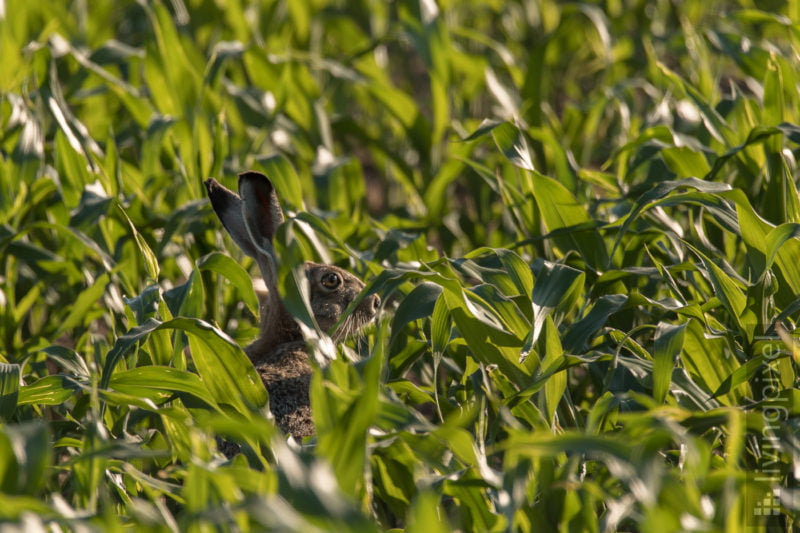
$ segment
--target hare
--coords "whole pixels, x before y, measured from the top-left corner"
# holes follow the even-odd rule
[[[283,305],[277,287],[278,258],[273,247],[273,238],[278,227],[283,220],[283,213],[274,188],[267,176],[250,170],[239,175],[239,196],[211,178],[204,182],[213,208],[228,233],[245,254],[256,260],[266,287],[266,293],[260,300],[260,332],[258,338],[244,349],[256,368],[269,394],[270,409],[280,429],[298,439],[314,434],[309,398],[309,385],[312,372],[307,349],[299,326]],[[310,305],[319,326],[326,332],[336,323],[350,303],[354,301],[364,287],[364,283],[348,272],[335,266],[306,262],[303,267],[310,287]],[[338,330],[334,340],[357,331],[375,317],[381,298],[373,294],[363,299]]]

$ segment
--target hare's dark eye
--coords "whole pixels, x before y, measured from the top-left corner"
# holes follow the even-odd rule
[[[326,288],[332,290],[337,288],[342,284],[342,279],[340,275],[334,272],[327,272],[322,276],[321,281],[322,285]]]

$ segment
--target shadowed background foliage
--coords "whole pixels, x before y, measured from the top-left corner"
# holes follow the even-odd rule
[[[27,0],[0,3],[0,497],[0,519],[27,527],[121,529],[208,530],[611,531],[700,531],[789,530],[798,518],[798,387],[800,292],[800,201],[798,197],[800,2],[609,1],[604,2],[462,1]],[[234,188],[236,174],[248,168],[270,175],[290,216],[277,235],[285,303],[302,321],[308,310],[293,282],[292,267],[307,259],[335,263],[361,275],[385,303],[377,324],[333,354],[311,323],[307,339],[317,353],[335,359],[316,372],[311,392],[318,437],[289,445],[268,418],[267,393],[240,348],[257,334],[258,302],[250,281],[255,266],[225,236],[204,197],[202,181],[211,176]],[[229,461],[216,450],[215,434],[243,442],[243,453]]]

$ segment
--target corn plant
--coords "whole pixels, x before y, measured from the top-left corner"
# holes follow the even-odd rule
[[[799,2],[606,1],[366,1],[36,0],[0,2],[0,502],[2,525],[53,530],[258,531],[791,531],[798,522],[800,313],[800,60]],[[307,309],[292,266],[307,260],[335,263],[369,281],[364,294],[380,294],[383,305],[376,323],[332,352],[325,334],[307,329],[308,349],[332,360],[316,366],[310,392],[317,435],[298,442],[283,435],[270,417],[268,394],[242,348],[258,334],[259,302],[251,282],[258,269],[229,241],[212,212],[201,183],[211,176],[235,189],[235,175],[251,168],[268,174],[289,216],[276,235],[282,298],[301,321]],[[228,458],[218,449],[225,439],[242,451]]]

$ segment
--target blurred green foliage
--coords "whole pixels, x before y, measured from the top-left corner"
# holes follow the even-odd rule
[[[0,520],[26,527],[171,530],[646,531],[790,531],[798,521],[800,301],[800,206],[797,157],[800,152],[800,1],[734,2],[611,0],[594,2],[433,0],[394,1],[0,0],[0,501]],[[257,270],[228,241],[204,197],[202,181],[211,175],[232,186],[236,173],[253,168],[271,176],[291,217],[277,234],[284,278],[303,259],[332,261],[364,277],[385,302],[379,321],[315,374],[311,396],[319,435],[302,443],[288,443],[268,418],[267,394],[240,347],[257,333],[258,304],[249,279]],[[229,461],[216,449],[216,434],[242,443],[243,453]],[[291,308],[303,308],[291,287],[283,288]]]

